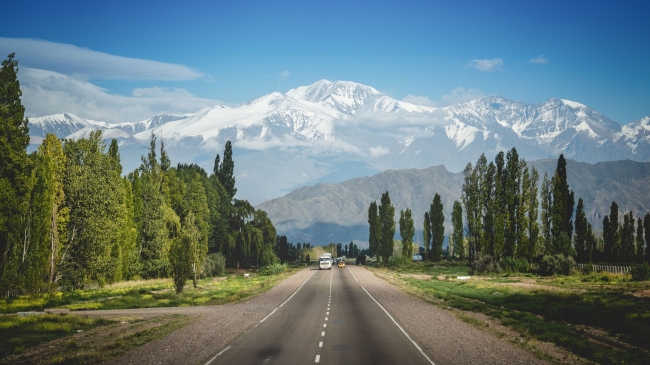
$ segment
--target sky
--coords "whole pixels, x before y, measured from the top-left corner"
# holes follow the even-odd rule
[[[115,122],[140,121],[161,113],[189,113],[214,104],[237,105],[274,91],[283,92],[324,79],[352,81],[368,85],[396,99],[440,107],[489,95],[497,95],[534,104],[556,97],[584,103],[619,123],[629,123],[650,114],[650,1],[351,1],[136,1],[21,1],[3,3],[0,25],[0,54],[15,52],[27,115],[33,117],[66,112],[85,118]]]

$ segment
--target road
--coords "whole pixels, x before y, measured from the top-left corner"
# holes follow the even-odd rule
[[[339,268],[335,267],[331,270],[315,270],[289,298],[254,326],[237,337],[223,349],[205,360],[205,365],[228,364],[307,364],[312,363],[331,364],[434,364],[429,355],[421,350],[422,346],[410,336],[393,318],[363,287],[357,280],[354,274],[355,267]]]

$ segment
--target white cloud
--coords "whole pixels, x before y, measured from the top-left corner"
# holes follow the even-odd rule
[[[448,94],[444,95],[439,100],[431,100],[429,97],[409,94],[401,100],[413,104],[438,108],[460,103],[466,102],[484,97],[485,95],[480,90],[471,88],[466,90],[464,87],[457,87]]]
[[[371,147],[369,148],[369,152],[372,157],[379,157],[384,155],[388,155],[390,152],[387,148],[380,146],[376,147]]]
[[[81,75],[86,78],[93,79],[149,80],[181,81],[205,78],[208,82],[210,78],[199,71],[185,65],[168,63],[158,61],[118,56],[83,48],[73,45],[34,39],[18,38],[0,38],[0,54],[4,55],[15,52],[20,65],[24,65],[28,67],[51,70],[68,75]]]
[[[132,96],[127,96],[112,94],[105,89],[93,84],[82,78],[68,76],[60,73],[45,70],[22,67],[18,75],[23,93],[22,101],[26,108],[26,114],[31,117],[37,117],[65,112],[71,113],[83,118],[109,122],[113,123],[138,121],[147,119],[157,114],[167,113],[172,114],[192,113],[202,108],[222,103],[216,100],[200,98],[193,95],[185,89],[170,89],[158,87],[148,88],[137,88],[132,91]]]
[[[537,57],[529,60],[530,63],[537,64],[545,64],[549,63],[549,60],[544,56],[546,55],[541,55]]]
[[[279,76],[282,81],[285,81],[290,75],[290,71],[283,71],[279,73]]]
[[[504,63],[501,58],[495,58],[493,59],[481,59],[483,60],[476,59],[472,60],[467,63],[467,67],[475,68],[481,71],[491,72],[494,71],[502,71]]]

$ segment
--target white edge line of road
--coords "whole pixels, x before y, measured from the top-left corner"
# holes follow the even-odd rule
[[[421,348],[407,333],[396,321],[382,305],[372,296],[360,282],[356,276],[348,266],[348,269],[352,274],[362,288],[370,297],[387,315],[393,322],[402,332],[412,343],[427,360],[430,364],[435,365],[435,364],[425,353]]]
[[[270,314],[263,318],[260,322],[261,323],[263,322],[274,313],[291,299],[304,285],[307,281],[312,276],[317,272],[315,270],[313,273],[309,275],[296,291],[287,299],[270,313]]]
[[[225,348],[211,359],[207,362],[206,363],[205,365],[209,365],[211,363],[219,356],[230,348],[232,346],[228,346]]]

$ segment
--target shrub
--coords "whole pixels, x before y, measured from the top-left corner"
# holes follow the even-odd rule
[[[525,273],[529,272],[529,264],[527,260],[523,258],[504,257],[499,264],[499,265],[502,270],[508,273]]]
[[[593,268],[593,264],[589,263],[584,265],[583,265],[581,269],[581,273],[584,275],[590,275],[594,272]]]
[[[412,259],[410,257],[406,256],[391,256],[389,260],[388,266],[392,267],[401,266],[407,266],[411,264],[412,263]]]
[[[632,278],[632,280],[637,281],[645,281],[650,280],[650,266],[649,264],[644,262],[645,263],[643,263],[639,265],[634,265],[631,270]]]
[[[284,264],[274,263],[269,265],[268,265],[261,268],[261,270],[260,274],[265,275],[275,275],[280,274],[284,272],[288,269],[288,265],[286,263]]]
[[[226,273],[226,260],[224,255],[220,253],[212,253],[207,256],[203,264],[203,274],[205,277],[224,276]]]
[[[470,266],[470,274],[472,275],[476,274],[493,273],[500,273],[501,269],[499,265],[495,263],[493,257],[489,255],[486,255],[479,253],[475,259]]]
[[[569,275],[575,267],[575,262],[572,256],[565,256],[561,254],[554,255],[545,255],[542,259],[539,265],[539,274],[545,276],[549,276],[558,274]]]

